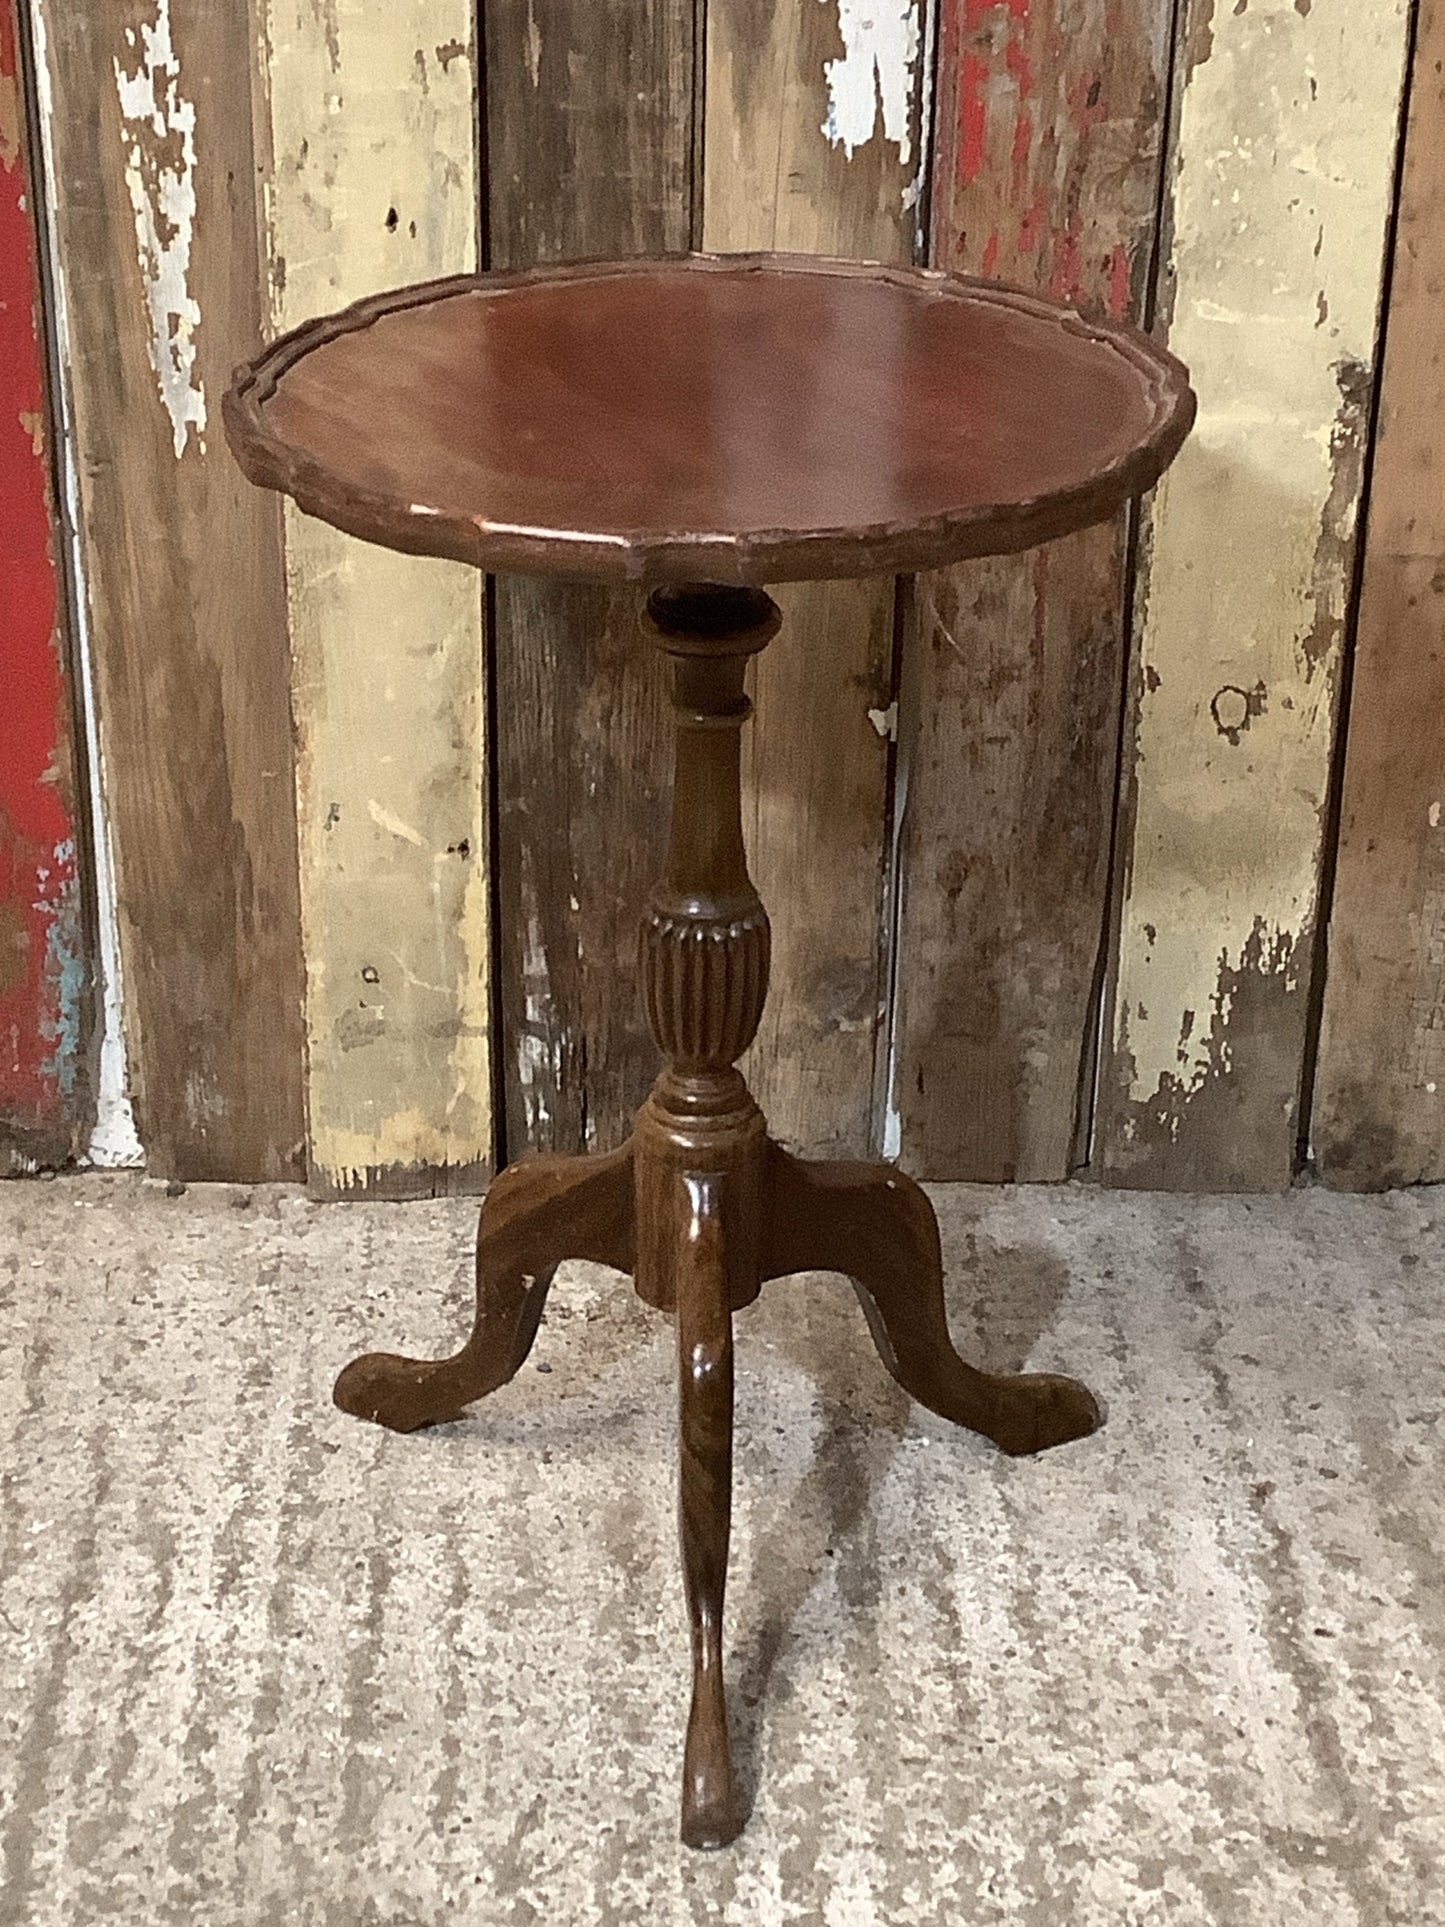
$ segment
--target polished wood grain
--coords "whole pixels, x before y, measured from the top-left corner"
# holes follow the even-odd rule
[[[680,1455],[679,1522],[686,1599],[691,1624],[693,1684],[684,1755],[681,1833],[687,1845],[705,1848],[724,1846],[740,1832],[743,1816],[731,1760],[724,1675],[722,1624],[730,1527],[733,1417],[733,1344],[722,1192],[730,1182],[728,1173],[703,1173],[682,1178],[688,1202],[683,1241],[676,1261]]]
[[[240,375],[226,400],[226,428],[245,471],[331,523],[392,546],[525,573],[747,584],[931,567],[965,555],[1019,550],[1106,517],[1155,481],[1187,435],[1195,408],[1185,369],[1134,330],[979,280],[782,255],[692,256],[671,261],[602,263],[503,276],[462,277],[383,295],[290,333]]]
[[[629,1270],[644,1302],[676,1315],[680,1390],[680,1535],[695,1677],[684,1754],[682,1838],[692,1846],[720,1846],[735,1837],[745,1818],[731,1763],[723,1666],[722,1622],[730,1519],[733,1412],[732,1312],[754,1299],[766,1279],[804,1270],[835,1269],[853,1278],[884,1364],[914,1398],[1017,1455],[1085,1436],[1101,1419],[1085,1387],[1057,1375],[1000,1376],[977,1371],[956,1354],[947,1330],[937,1223],[923,1191],[889,1166],[805,1164],[769,1140],[763,1114],[735,1065],[755,1037],[767,993],[770,924],[749,874],[741,824],[740,735],[752,709],[743,687],[747,664],[778,631],[778,609],[761,590],[711,587],[656,590],[649,603],[649,631],[671,662],[676,731],[672,829],[665,870],[641,922],[640,971],[644,1007],[666,1063],[626,1145],[604,1159],[537,1157],[512,1166],[496,1181],[481,1211],[475,1329],[458,1355],[435,1363],[373,1353],[346,1366],[333,1394],[341,1409],[403,1432],[456,1417],[466,1404],[507,1382],[528,1355],[557,1262],[586,1257]]]
[[[448,1419],[513,1376],[530,1349],[556,1263],[583,1256],[630,1270],[639,1296],[678,1320],[681,1553],[692,1641],[693,1691],[684,1752],[681,1837],[695,1847],[726,1845],[744,1823],[729,1747],[722,1627],[730,1521],[733,1408],[732,1315],[776,1275],[823,1268],[852,1277],[886,1367],[914,1398],[1017,1455],[1085,1436],[1101,1419],[1088,1390],[1061,1375],[988,1375],[958,1356],[947,1329],[937,1224],[923,1191],[889,1166],[808,1164],[781,1150],[737,1065],[757,1036],[768,990],[772,928],[749,869],[743,828],[741,734],[752,712],[747,671],[780,630],[780,609],[756,583],[689,577],[684,567],[804,574],[905,566],[929,554],[1008,549],[1104,515],[1157,474],[1187,433],[1194,406],[1185,371],[1133,333],[985,283],[784,257],[691,258],[449,282],[373,300],[289,337],[239,376],[227,400],[227,430],[247,472],[339,524],[401,546],[582,574],[664,576],[648,599],[646,632],[669,666],[674,717],[672,819],[665,865],[642,918],[639,961],[643,1008],[665,1064],[625,1146],[604,1159],[535,1158],[502,1174],[482,1208],[475,1329],[458,1355],[437,1362],[373,1353],[345,1367],[334,1392],[341,1408],[400,1431]]]
[[[332,1394],[339,1409],[403,1433],[456,1417],[471,1402],[497,1389],[515,1375],[531,1350],[555,1268],[566,1258],[586,1259],[630,1270],[633,1264],[631,1149],[598,1159],[541,1157],[511,1166],[492,1183],[481,1209],[476,1265],[476,1314],[472,1335],[459,1353],[442,1361],[420,1361],[393,1354],[368,1354],[351,1361],[339,1376]]]
[[[852,1280],[878,1350],[890,1373],[911,1396],[941,1416],[987,1437],[1012,1456],[1024,1456],[1092,1433],[1101,1423],[1101,1411],[1089,1390],[1071,1378],[1050,1374],[991,1375],[968,1365],[955,1351],[949,1333],[944,1300],[942,1256],[936,1218],[928,1198],[913,1180],[889,1164],[806,1162],[770,1145],[765,1194],[764,1278],[817,1269],[841,1272]]]

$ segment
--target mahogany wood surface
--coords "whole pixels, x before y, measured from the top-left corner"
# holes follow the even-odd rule
[[[763,254],[585,264],[440,281],[375,297],[294,330],[238,376],[224,407],[230,444],[253,481],[290,492],[304,509],[368,540],[499,569],[587,578],[749,584],[927,569],[964,556],[1020,550],[1105,518],[1153,483],[1187,436],[1195,408],[1185,368],[1138,332],[993,283],[929,271]]]
[[[824,1268],[851,1276],[887,1370],[929,1408],[1020,1456],[1087,1435],[1102,1417],[1086,1388],[1057,1374],[984,1374],[958,1356],[948,1333],[937,1222],[919,1186],[887,1165],[803,1163],[778,1147],[737,1065],[757,1035],[769,984],[771,925],[749,871],[742,826],[741,731],[751,713],[746,670],[780,628],[778,605],[747,577],[858,573],[1016,547],[1106,516],[1158,474],[1188,432],[1194,406],[1185,371],[1134,333],[983,282],[787,257],[689,257],[448,282],[377,299],[297,331],[238,376],[226,406],[231,443],[249,474],[344,527],[402,547],[560,573],[664,577],[649,599],[647,631],[670,665],[676,738],[671,831],[664,871],[641,920],[640,973],[644,1009],[665,1065],[623,1148],[603,1158],[535,1157],[503,1172],[481,1209],[474,1332],[455,1357],[435,1362],[371,1353],[344,1368],[333,1394],[340,1408],[402,1432],[450,1418],[515,1375],[533,1342],[556,1264],[576,1256],[628,1270],[643,1301],[676,1315],[680,1390],[680,1539],[695,1677],[683,1760],[682,1839],[713,1848],[735,1839],[745,1817],[730,1758],[721,1633],[732,1501],[733,1314],[775,1276]]]
[[[970,1367],[954,1350],[946,1322],[937,1221],[922,1189],[888,1165],[803,1163],[769,1141],[761,1111],[735,1066],[756,1034],[767,991],[769,921],[749,876],[741,829],[740,732],[752,709],[743,687],[747,661],[777,632],[777,608],[761,590],[711,587],[656,590],[648,606],[652,635],[671,660],[677,732],[673,822],[665,873],[643,917],[640,954],[643,1001],[666,1064],[626,1146],[605,1158],[535,1157],[512,1166],[497,1179],[481,1210],[474,1332],[458,1355],[435,1363],[373,1353],[346,1366],[333,1394],[341,1409],[401,1431],[445,1420],[512,1377],[528,1354],[557,1262],[586,1256],[634,1273],[634,1287],[648,1304],[676,1314],[680,1389],[680,1534],[695,1679],[684,1754],[682,1837],[690,1846],[718,1847],[735,1838],[745,1819],[730,1760],[721,1632],[730,1522],[733,1403],[732,1312],[756,1298],[764,1279],[824,1268],[852,1276],[886,1368],[921,1403],[1016,1454],[1029,1454],[1094,1431],[1100,1411],[1085,1387],[1058,1375],[993,1376]]]

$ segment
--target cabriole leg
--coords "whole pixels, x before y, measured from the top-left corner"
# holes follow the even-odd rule
[[[770,1144],[765,1182],[764,1278],[811,1270],[840,1271],[854,1282],[873,1337],[888,1371],[914,1398],[943,1417],[985,1436],[1013,1456],[1027,1455],[1091,1434],[1102,1422],[1098,1405],[1084,1385],[1055,1374],[990,1375],[969,1365],[957,1354],[948,1331],[937,1225],[931,1202],[914,1181],[889,1165],[805,1163]]]
[[[515,1375],[531,1350],[551,1279],[563,1259],[589,1259],[630,1271],[634,1264],[632,1151],[630,1144],[607,1158],[536,1157],[511,1166],[494,1181],[481,1207],[476,1262],[476,1312],[472,1335],[459,1353],[441,1361],[425,1361],[389,1354],[368,1354],[349,1362],[337,1379],[332,1398],[341,1410],[403,1433],[456,1417],[467,1404],[492,1392]]]

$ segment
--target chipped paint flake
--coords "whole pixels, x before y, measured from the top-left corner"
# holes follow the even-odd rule
[[[368,799],[368,812],[373,822],[390,834],[423,849],[428,848],[427,839],[414,827],[375,799]]]
[[[913,110],[916,72],[922,41],[918,0],[837,0],[838,28],[846,50],[842,58],[824,62],[829,98],[828,114],[821,128],[830,143],[842,146],[848,158],[873,138],[881,120],[883,137],[897,146],[900,164],[910,165],[913,151]],[[820,0],[821,4],[835,4],[835,0]]]
[[[126,34],[132,53],[139,56],[139,71],[128,74],[118,58],[113,63],[122,118],[126,131],[125,178],[135,220],[139,264],[150,318],[150,356],[162,400],[171,422],[176,457],[183,457],[192,425],[204,453],[207,406],[196,364],[200,309],[188,286],[196,216],[196,107],[182,92],[180,61],[172,35],[170,0],[159,0],[156,20]]]
[[[552,1121],[547,1094],[558,1087],[563,1073],[562,1032],[554,1021],[547,957],[536,904],[534,900],[527,905],[527,934],[523,962],[524,1019],[517,1045],[517,1067],[529,1138],[534,1142],[544,1142]],[[533,898],[530,875],[524,874],[524,891]]]

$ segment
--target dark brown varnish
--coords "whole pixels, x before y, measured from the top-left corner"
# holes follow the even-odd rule
[[[685,1754],[681,1834],[694,1847],[726,1845],[744,1824],[729,1748],[721,1633],[730,1526],[734,1313],[774,1277],[822,1268],[851,1276],[887,1369],[921,1403],[1020,1456],[1089,1434],[1101,1420],[1089,1391],[1064,1376],[983,1374],[957,1356],[947,1328],[937,1223],[923,1191],[889,1165],[806,1163],[777,1146],[737,1064],[757,1035],[769,985],[770,927],[743,846],[740,757],[748,665],[778,633],[780,612],[760,582],[888,572],[1019,548],[1105,518],[1160,473],[1187,434],[1195,406],[1184,369],[1133,331],[986,283],[928,273],[777,256],[695,257],[460,279],[378,297],[293,332],[237,377],[224,411],[231,443],[248,474],[343,528],[398,547],[568,577],[654,581],[647,628],[670,670],[676,737],[671,832],[664,873],[643,914],[639,960],[644,1009],[665,1064],[623,1148],[604,1158],[537,1157],[504,1171],[481,1210],[474,1332],[456,1356],[435,1363],[373,1353],[348,1364],[334,1390],[341,1409],[402,1432],[448,1419],[513,1376],[529,1353],[556,1264],[581,1257],[629,1270],[644,1302],[676,1315],[680,1392],[680,1530],[695,1675]]]
[[[965,556],[1018,551],[1106,518],[1155,481],[1188,435],[1195,403],[1183,365],[1132,328],[969,277],[786,255],[690,256],[453,278],[372,298],[293,330],[239,376],[224,404],[230,441],[251,480],[292,494],[303,509],[369,541],[501,569],[574,578],[760,584],[928,569]]]
[[[645,1302],[676,1315],[680,1389],[680,1539],[693,1644],[694,1688],[685,1749],[682,1836],[693,1847],[723,1846],[744,1824],[729,1752],[721,1631],[730,1519],[733,1365],[731,1313],[754,1299],[767,1279],[806,1270],[835,1269],[852,1277],[883,1360],[900,1384],[929,1408],[1021,1455],[1088,1434],[1100,1423],[1097,1405],[1082,1384],[1054,1375],[995,1376],[974,1370],[956,1354],[947,1330],[937,1223],[923,1191],[888,1165],[804,1163],[769,1141],[763,1116],[734,1065],[755,1036],[767,992],[769,922],[748,874],[741,827],[739,735],[751,707],[742,689],[747,660],[777,632],[777,609],[762,591],[704,587],[654,592],[649,626],[672,663],[677,745],[672,834],[665,875],[643,918],[641,952],[643,999],[666,1064],[624,1149],[602,1159],[533,1158],[503,1172],[483,1205],[478,1248],[476,1326],[458,1355],[434,1364],[374,1353],[347,1365],[334,1390],[340,1408],[402,1432],[456,1417],[465,1405],[511,1379],[528,1355],[556,1263],[580,1257],[630,1270]]]

